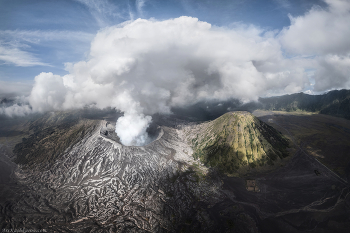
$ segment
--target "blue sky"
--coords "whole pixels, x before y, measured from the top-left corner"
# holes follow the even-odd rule
[[[235,98],[244,102],[255,101],[262,97],[304,92],[315,94],[337,89],[350,88],[350,2],[346,0],[225,0],[218,1],[200,0],[74,0],[27,0],[0,0],[0,98],[7,97],[15,98],[14,105],[0,105],[0,114],[11,116],[24,116],[30,113],[94,107],[101,109],[109,107],[123,111],[125,115],[117,120],[116,131],[125,145],[148,139],[146,131],[154,113],[169,114],[173,107],[184,107],[202,101],[225,101]]]
[[[297,66],[305,71],[302,75],[306,75],[309,83],[300,81],[297,87],[285,83],[274,91],[268,91],[263,95],[272,95],[288,93],[295,91],[312,91],[309,93],[320,93],[332,89],[347,88],[350,84],[346,74],[349,69],[348,63],[350,43],[348,39],[350,12],[348,8],[349,4],[348,0],[219,0],[215,1],[203,0],[62,0],[33,0],[29,1],[19,0],[0,0],[0,96],[13,95],[23,95],[28,96],[34,83],[34,78],[42,72],[51,72],[56,75],[64,76],[69,73],[66,68],[66,64],[74,64],[80,61],[88,61],[91,57],[91,44],[97,33],[124,22],[132,22],[139,18],[160,22],[184,16],[192,17],[211,24],[213,28],[236,30],[240,27],[242,34],[249,32],[250,28],[258,30],[262,39],[272,36],[287,62],[294,61],[293,66],[294,71],[282,71],[288,73],[299,72]],[[262,73],[266,79],[269,72]],[[334,76],[333,80],[325,77]]]
[[[295,16],[303,14],[315,5],[324,6],[325,2],[316,0],[238,0],[234,1],[226,0],[219,1],[197,0],[168,0],[108,1],[104,0],[100,1],[84,0],[79,1],[67,0],[33,0],[29,1],[17,0],[0,0],[0,43],[6,50],[15,49],[21,53],[16,57],[0,60],[0,81],[14,81],[31,82],[35,76],[42,72],[51,72],[62,75],[66,73],[64,69],[64,62],[75,62],[85,59],[89,51],[91,41],[99,29],[126,21],[139,18],[163,20],[185,15],[194,17],[217,26],[228,26],[237,22],[254,25],[271,30],[279,30],[290,25],[288,14]],[[19,61],[20,57],[25,60]]]

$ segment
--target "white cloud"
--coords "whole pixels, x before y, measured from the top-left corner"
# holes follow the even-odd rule
[[[111,24],[111,20],[128,20],[129,12],[124,11],[115,4],[110,3],[108,0],[75,0],[87,6],[90,12],[97,22],[101,28],[105,27]]]
[[[281,33],[281,43],[288,52],[294,54],[300,54],[321,55],[330,53],[333,54],[348,54],[350,51],[350,28],[349,24],[350,20],[350,1],[346,0],[328,0],[326,1],[329,5],[328,9],[323,9],[319,7],[313,7],[309,12],[304,15],[296,17],[290,16],[291,21],[291,25],[283,30]]]
[[[6,115],[10,117],[17,116],[25,116],[34,112],[28,103],[28,97],[22,96],[18,96],[14,98],[7,99],[7,101],[1,103],[0,106],[0,115]]]
[[[18,105],[17,103],[11,106],[5,107],[0,107],[0,114],[4,114],[11,117],[16,116],[25,116],[32,113],[33,112],[29,105]]]
[[[30,53],[26,51],[20,49],[20,47],[14,47],[16,46],[6,44],[0,41],[0,61],[4,62],[6,64],[12,64],[16,66],[28,67],[29,66],[49,66],[49,64],[41,62],[37,57]]]
[[[136,0],[136,2],[135,2],[137,10],[140,16],[144,15],[143,14],[143,9],[141,9],[145,6],[146,0]]]
[[[238,98],[244,101],[254,100],[261,96],[300,92],[309,88],[311,92],[344,87],[350,87],[350,51],[349,2],[340,0],[328,1],[329,6],[326,10],[315,7],[303,16],[291,17],[291,26],[282,30],[277,36],[275,32],[264,31],[256,27],[237,24],[230,28],[213,27],[209,24],[190,17],[183,17],[161,21],[140,19],[105,28],[99,31],[91,43],[90,55],[88,60],[65,65],[69,74],[60,76],[49,73],[42,73],[35,78],[35,84],[29,97],[29,101],[32,111],[41,111],[76,108],[81,108],[87,105],[94,105],[99,108],[111,107],[119,109],[125,113],[124,117],[118,119],[116,129],[124,144],[140,144],[147,141],[146,129],[151,119],[149,115],[156,113],[169,113],[172,107],[189,105],[202,100],[225,100],[231,98]],[[91,7],[98,3],[94,1],[82,1]],[[106,10],[103,5],[95,6],[100,13]],[[292,58],[285,58],[284,51],[295,56]],[[315,74],[310,76],[308,69],[313,70]],[[308,79],[315,80],[311,85]],[[311,90],[312,85],[316,90]]]
[[[52,30],[48,31],[40,30],[0,30],[0,38],[7,38],[8,41],[17,41],[33,43],[34,44],[38,44],[44,41],[77,41],[88,42],[93,39],[94,35],[89,33],[78,31],[68,31]]]
[[[280,7],[288,9],[288,7],[289,9],[291,5],[289,1],[290,0],[274,0]]]
[[[346,0],[324,0],[328,4],[328,8],[324,9],[317,7],[312,8],[309,12],[304,15],[296,17],[290,16],[291,20],[291,26],[283,30],[280,34],[280,40],[282,45],[289,53],[301,56],[310,55],[314,56],[312,67],[316,70],[314,78],[315,80],[314,91],[318,92],[338,88],[350,88],[350,74],[349,76],[350,67],[350,1]]]
[[[345,56],[337,55],[328,55],[318,58],[318,66],[314,76],[315,82],[314,91],[323,91],[333,89],[341,89],[345,88],[350,89],[350,55]]]
[[[35,85],[28,100],[34,111],[42,111],[75,108],[79,108],[93,104],[99,108],[114,107],[124,112],[125,116],[119,119],[116,127],[122,141],[127,144],[138,144],[143,140],[147,140],[145,130],[150,121],[149,115],[156,113],[170,113],[171,107],[188,105],[201,100],[215,99],[222,100],[230,98],[239,98],[246,101],[255,99],[267,92],[291,92],[303,90],[306,77],[302,68],[296,67],[297,61],[284,59],[278,41],[274,38],[273,33],[266,33],[252,26],[248,27],[238,25],[234,28],[228,29],[213,27],[209,24],[190,17],[182,17],[164,21],[144,20],[140,19],[104,29],[99,32],[91,43],[90,59],[65,66],[70,73],[62,77],[48,73],[42,73],[35,78]],[[121,131],[126,127],[134,130],[127,133]]]
[[[112,107],[122,111],[126,114],[118,120],[116,129],[124,144],[141,144],[147,140],[146,129],[151,120],[150,115],[157,113],[170,113],[171,107],[188,105],[203,100],[225,100],[231,98],[238,98],[244,101],[254,100],[262,96],[300,92],[304,90],[317,91],[328,90],[333,88],[350,87],[349,77],[350,69],[350,46],[347,37],[350,32],[348,25],[349,10],[346,10],[349,4],[344,1],[329,2],[329,8],[325,9],[314,8],[303,16],[292,18],[291,26],[285,29],[279,34],[264,31],[256,27],[236,24],[231,28],[213,27],[209,24],[190,17],[183,17],[162,21],[138,19],[100,30],[92,41],[89,60],[65,65],[69,74],[60,76],[49,73],[42,73],[35,78],[35,84],[29,97],[29,102],[33,111],[43,111],[76,108],[81,108],[87,105],[94,105],[99,108]],[[295,58],[286,58],[283,54],[285,49]],[[315,70],[312,76],[306,69]],[[314,85],[314,90],[309,89]],[[312,55],[308,59],[306,55]],[[310,84],[309,79],[314,83]]]
[[[9,64],[17,66],[25,67],[34,66],[51,66],[50,64],[43,62],[34,54],[28,51],[33,44],[42,45],[46,43],[49,47],[53,46],[53,41],[65,41],[66,46],[71,43],[74,43],[73,49],[79,49],[81,45],[88,43],[92,40],[93,36],[92,34],[76,31],[78,32],[70,31],[47,31],[37,30],[33,31],[27,30],[0,30],[0,60],[5,64]]]
[[[49,73],[42,73],[35,77],[35,84],[33,88],[29,97],[29,102],[35,112],[40,112],[52,110],[58,110],[62,109],[62,107],[66,97],[65,97],[68,90],[64,84],[64,80],[60,76]]]
[[[30,93],[33,86],[32,83],[24,82],[18,82],[4,81],[0,80],[0,98],[12,98],[16,96],[22,96],[20,95],[28,96]]]

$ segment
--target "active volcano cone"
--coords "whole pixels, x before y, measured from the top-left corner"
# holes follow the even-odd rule
[[[233,173],[243,166],[258,167],[256,166],[272,165],[274,161],[281,159],[289,155],[287,151],[289,141],[282,134],[270,126],[266,124],[248,112],[229,112],[212,121],[196,125],[185,129],[188,142],[192,145],[194,159],[200,159],[206,166],[214,166],[227,173]]]

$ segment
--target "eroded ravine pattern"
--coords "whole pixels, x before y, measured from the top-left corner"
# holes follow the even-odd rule
[[[22,167],[17,168],[13,181],[5,185],[0,184],[4,189],[0,190],[1,229],[39,229],[43,228],[50,232],[206,232],[280,232],[282,226],[285,232],[295,232],[299,230],[313,230],[318,223],[322,228],[329,220],[334,226],[334,220],[338,215],[342,216],[350,209],[345,207],[349,200],[349,190],[331,177],[325,176],[326,172],[320,168],[316,168],[323,174],[317,177],[313,171],[315,165],[299,152],[286,165],[268,174],[262,174],[255,178],[262,192],[256,193],[248,192],[245,187],[244,178],[236,177],[227,177],[203,166],[192,158],[192,149],[186,142],[186,133],[181,125],[177,127],[168,127],[162,126],[158,139],[145,147],[127,147],[120,144],[116,135],[113,135],[114,129],[110,126],[106,134],[105,128],[109,124],[105,121],[100,121],[93,131],[87,131],[86,135],[73,146],[68,148],[52,165],[40,164],[30,169]],[[317,219],[316,224],[307,225],[310,219]],[[295,214],[304,214],[310,217],[300,218]],[[269,228],[271,222],[280,228]],[[339,221],[339,230],[346,223]],[[318,220],[316,214],[326,216]]]
[[[126,147],[106,137],[100,133],[101,129],[107,122],[102,121],[95,131],[85,137],[70,149],[47,170],[43,170],[39,167],[31,170],[18,169],[16,173],[22,188],[27,189],[16,203],[10,203],[11,208],[4,220],[13,225],[37,226],[61,231],[76,230],[102,230],[111,229],[120,230],[124,229],[155,232],[164,231],[172,231],[176,222],[181,220],[191,208],[194,198],[188,187],[188,182],[177,182],[174,186],[170,185],[169,179],[183,170],[194,161],[186,151],[191,151],[190,147],[181,141],[175,129],[163,127],[161,131],[161,138],[144,147]],[[192,181],[191,188],[200,190],[208,188]]]

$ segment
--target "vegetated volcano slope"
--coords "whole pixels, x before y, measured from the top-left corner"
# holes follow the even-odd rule
[[[272,165],[276,161],[288,156],[287,148],[290,142],[279,132],[270,126],[266,124],[248,112],[230,112],[225,114],[213,121],[187,127],[185,133],[188,141],[192,146],[194,159],[200,159],[206,166],[215,166],[224,172],[229,173],[234,173],[242,167],[250,166],[251,167],[263,166],[266,164]]]
[[[71,112],[56,112],[47,114],[28,123],[33,127],[26,140],[17,145],[16,158],[28,159],[18,166],[8,159],[2,162],[8,156],[0,151],[0,168],[8,168],[0,175],[6,175],[11,182],[0,183],[0,229],[45,229],[49,232],[212,232],[217,229],[221,232],[232,225],[209,217],[213,211],[209,208],[225,199],[225,195],[221,190],[222,183],[219,177],[211,173],[192,158],[192,149],[184,141],[179,129],[162,126],[157,139],[146,146],[125,146],[119,143],[115,134],[114,122],[103,120],[94,122]],[[247,232],[251,225],[256,225],[250,217],[240,221],[240,211],[229,218],[236,221],[237,232]],[[65,141],[71,135],[72,140]]]
[[[0,183],[0,229],[44,229],[48,232],[209,232],[299,232],[303,231],[322,232],[348,232],[349,197],[347,188],[325,168],[299,151],[285,166],[270,173],[252,174],[259,187],[261,192],[249,192],[245,186],[245,179],[241,177],[229,177],[217,172],[217,169],[207,169],[192,158],[193,150],[186,142],[189,137],[196,136],[202,124],[189,127],[190,123],[165,116],[156,122],[160,127],[160,132],[156,140],[143,147],[125,146],[119,143],[114,127],[117,117],[111,118],[109,113],[98,121],[95,130],[87,131],[76,144],[72,144],[53,160],[37,160],[35,166],[18,166],[11,161],[7,152],[0,147],[0,158],[1,178],[10,178]],[[26,132],[30,124],[40,131],[53,126],[64,129],[62,125],[78,117],[77,122],[99,118],[91,111],[90,117],[76,116],[64,112],[46,115],[15,129],[28,139],[34,130]],[[56,137],[49,137],[47,143],[57,144],[66,137],[66,133]],[[315,175],[314,169],[320,171],[321,175]],[[74,124],[65,130],[69,130],[75,128]],[[213,129],[217,133],[222,131]]]

